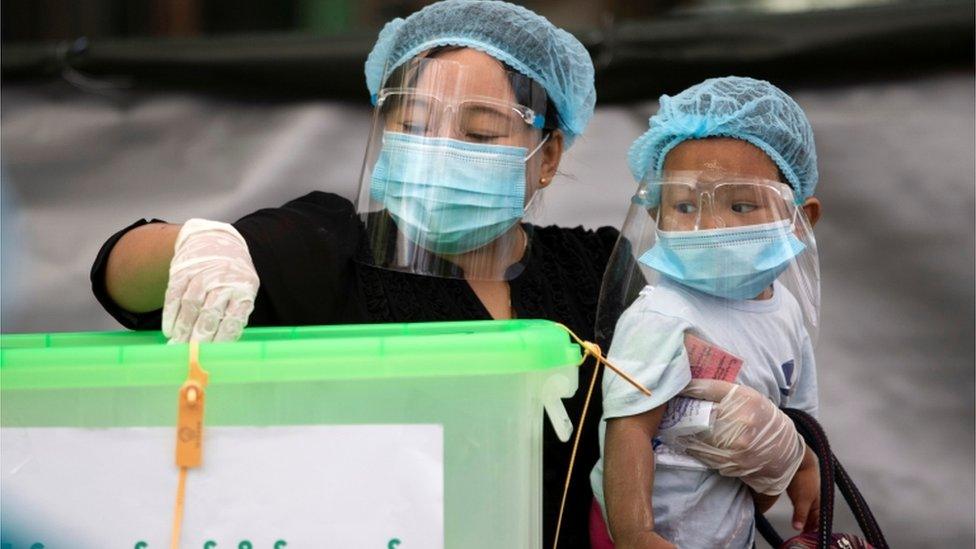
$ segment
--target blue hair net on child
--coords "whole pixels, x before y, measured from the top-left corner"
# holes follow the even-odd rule
[[[744,140],[763,150],[777,165],[795,191],[797,203],[801,202],[813,194],[818,180],[817,158],[812,128],[800,106],[784,92],[768,82],[748,78],[731,76],[706,80],[683,91],[673,97],[661,95],[658,113],[649,119],[650,128],[632,144],[628,156],[629,166],[635,178],[640,182],[652,169],[656,175],[661,171],[668,152],[683,141],[711,137],[730,137]]]
[[[582,133],[592,115],[595,103],[594,68],[588,52],[576,38],[528,9],[507,2],[478,0],[446,0],[423,8],[404,19],[398,18],[388,22],[382,30],[365,64],[366,83],[371,96],[375,97],[388,75],[399,66],[423,51],[434,47],[447,45],[469,47],[483,51],[536,81],[543,87],[558,111],[560,128],[566,134],[567,146]]]

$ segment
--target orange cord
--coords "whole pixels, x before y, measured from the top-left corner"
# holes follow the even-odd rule
[[[564,485],[556,527],[553,545],[553,549],[557,548],[565,506],[569,490],[572,472],[574,468],[579,442],[583,431],[583,423],[586,416],[601,363],[599,360],[594,365],[594,369],[586,395],[583,407],[574,438],[570,459]],[[588,350],[584,354],[584,360],[588,354]]]
[[[608,361],[603,355],[599,345],[581,339],[566,326],[559,324],[584,350],[583,355],[577,366],[581,366],[590,355],[594,358],[595,364],[577,426],[563,490],[553,543],[553,549],[557,549],[563,516],[579,444],[582,435],[584,423],[594,389],[600,366],[605,365],[647,396],[651,395],[650,391],[637,381]]]
[[[631,376],[613,364],[603,356],[602,351],[599,346],[595,343],[583,340],[563,324],[558,324],[585,350],[578,366],[583,364],[588,356],[593,356],[597,363],[604,365],[622,378],[646,396],[651,396],[651,391],[646,388]]]

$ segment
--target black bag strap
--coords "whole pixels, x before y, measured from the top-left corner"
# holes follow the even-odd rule
[[[831,540],[833,519],[834,499],[834,484],[839,487],[842,495],[852,510],[855,517],[868,542],[878,549],[887,549],[888,545],[874,516],[863,497],[846,471],[831,451],[825,432],[817,421],[807,413],[797,409],[784,408],[781,410],[792,419],[799,433],[817,456],[821,475],[820,517],[818,531],[818,548],[827,549]],[[764,539],[774,547],[782,546],[783,540],[764,516],[757,512],[756,517],[757,529]]]
[[[838,486],[844,498],[852,510],[855,517],[867,540],[878,548],[887,547],[887,543],[876,519],[863,496],[835,456],[834,460],[835,478]]]
[[[755,514],[756,528],[762,537],[773,549],[777,549],[782,546],[785,540],[783,539],[764,515],[757,509]],[[754,543],[753,548],[757,547]]]
[[[818,423],[808,414],[799,410],[785,408],[781,410],[792,419],[798,431],[816,455],[819,461],[820,481],[820,513],[818,529],[818,548],[827,549],[832,535],[834,500],[834,480],[833,455],[825,433]]]

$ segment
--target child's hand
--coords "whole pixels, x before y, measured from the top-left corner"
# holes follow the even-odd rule
[[[799,468],[793,477],[787,489],[787,493],[794,507],[792,523],[794,529],[809,532],[817,529],[820,515],[820,477],[817,456],[807,447],[803,460]]]

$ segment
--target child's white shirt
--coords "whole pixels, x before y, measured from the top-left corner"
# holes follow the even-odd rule
[[[605,513],[603,486],[603,452],[607,419],[635,415],[654,409],[676,396],[692,378],[684,343],[686,330],[744,360],[735,382],[752,388],[769,397],[779,407],[798,408],[816,416],[818,404],[815,360],[798,302],[782,284],[774,283],[773,296],[766,300],[729,300],[704,294],[663,278],[656,287],[648,286],[618,320],[608,359],[652,390],[652,397],[646,397],[608,369],[603,377],[603,417],[599,426],[601,457],[590,475],[593,491]],[[721,547],[751,547],[754,539],[754,505],[747,486],[738,479],[725,477],[654,439],[656,463],[653,497],[655,532],[683,549]]]

